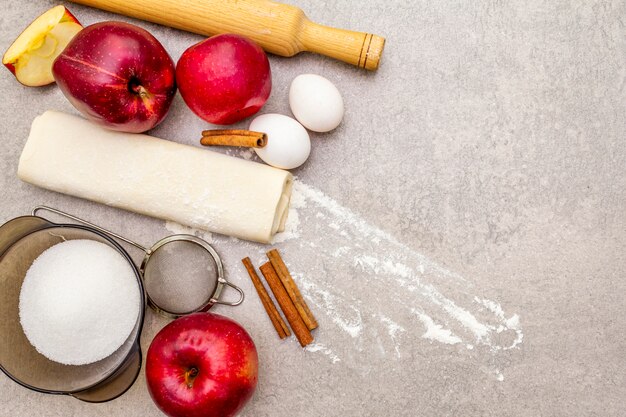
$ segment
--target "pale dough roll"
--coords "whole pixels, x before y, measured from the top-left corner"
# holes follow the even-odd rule
[[[288,172],[261,164],[145,135],[115,132],[101,128],[82,118],[54,111],[47,111],[33,121],[30,134],[19,161],[18,176],[24,181],[44,188],[213,232],[268,244],[277,232],[283,231],[288,211],[293,178]]]

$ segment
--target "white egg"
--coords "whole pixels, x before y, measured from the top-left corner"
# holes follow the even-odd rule
[[[341,123],[344,113],[344,104],[341,94],[333,83],[324,77],[314,74],[303,74],[298,76],[292,81],[289,93],[289,101],[292,113],[299,122],[311,131],[320,132],[327,132],[334,129]]]
[[[287,116],[279,114],[265,114],[255,118],[249,126],[249,130],[259,132],[263,132],[267,134],[267,143],[265,147],[261,148],[254,148],[255,152],[264,162],[275,167],[285,169],[293,169],[303,164],[307,159],[310,153],[311,147],[309,135],[304,127],[297,121]]]

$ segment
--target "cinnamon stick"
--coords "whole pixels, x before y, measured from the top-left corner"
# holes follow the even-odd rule
[[[266,254],[281,281],[285,289],[303,320],[309,330],[313,330],[319,326],[316,320],[302,296],[288,269],[279,253],[277,249],[272,249]]]
[[[267,143],[267,136],[265,133],[246,130],[226,129],[228,130],[206,130],[202,132],[202,138],[200,143],[205,146],[233,146],[240,147],[263,148]]]
[[[249,257],[245,257],[242,261],[255,287],[263,305],[268,315],[280,338],[283,339],[291,335],[291,332],[281,316],[256,272],[253,265]]]
[[[313,338],[308,328],[299,314],[287,292],[282,284],[271,263],[272,262],[267,262],[261,266],[260,269],[272,291],[276,299],[287,319],[301,346],[304,347],[312,342]]]

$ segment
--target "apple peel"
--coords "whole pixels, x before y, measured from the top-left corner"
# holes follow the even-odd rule
[[[59,5],[48,10],[34,20],[17,38],[4,54],[2,62],[6,68],[10,70],[21,84],[28,86],[41,86],[50,84],[54,82],[52,71],[53,62],[77,33],[83,28],[76,18],[65,6]]]

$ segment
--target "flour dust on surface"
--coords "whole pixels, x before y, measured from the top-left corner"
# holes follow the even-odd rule
[[[315,342],[305,348],[308,352],[325,355],[331,364],[344,367],[357,362],[364,353],[369,358],[378,357],[381,362],[406,360],[406,356],[421,342],[425,348],[440,348],[487,358],[487,373],[497,381],[504,381],[502,365],[497,365],[499,353],[520,347],[524,338],[519,315],[507,312],[498,302],[474,293],[472,280],[451,271],[407,246],[319,190],[296,179],[285,231],[275,236],[274,243],[279,248],[284,245],[284,259],[306,300],[320,323],[320,328],[314,332]],[[256,266],[266,261],[265,253],[270,247],[191,229],[169,222],[165,226],[170,232],[195,234],[217,244],[230,241],[250,254]],[[307,259],[311,264],[304,270],[299,259]]]
[[[308,347],[308,351],[326,354],[333,363],[340,363],[346,357],[352,357],[366,349],[375,349],[385,358],[400,358],[418,343],[438,344],[445,348],[487,352],[490,358],[501,352],[519,347],[523,340],[523,333],[518,314],[506,312],[498,302],[472,293],[472,282],[408,247],[314,187],[297,180],[294,183],[293,199],[285,233],[277,235],[276,244],[291,240],[288,259],[316,259],[314,270],[300,271],[296,263],[288,265],[304,295],[320,322],[320,328],[334,327],[338,331],[332,333],[333,344],[325,339],[326,331],[316,334],[316,344]],[[499,370],[495,372],[497,381],[503,380],[503,373]]]

